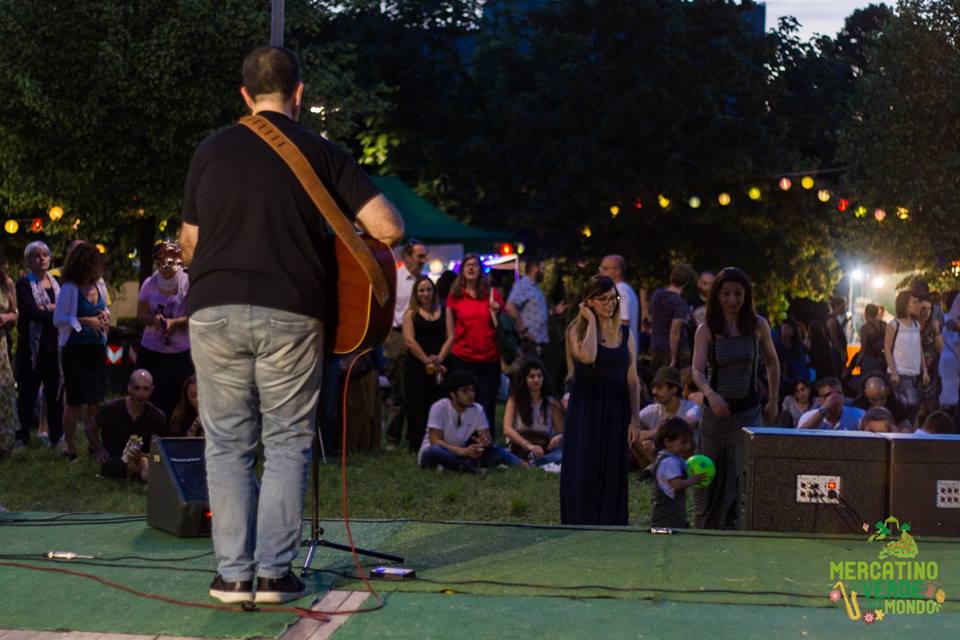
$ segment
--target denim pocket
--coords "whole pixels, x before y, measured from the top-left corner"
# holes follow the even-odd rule
[[[269,322],[271,330],[285,333],[302,335],[317,330],[319,322],[315,319],[310,318],[296,319],[290,319],[270,318]]]
[[[211,321],[204,321],[194,318],[190,318],[189,323],[190,331],[200,334],[218,332],[226,328],[228,324],[228,318],[223,318]]]
[[[289,371],[310,369],[321,354],[322,324],[319,320],[305,316],[290,313],[279,317],[275,315],[269,318],[269,358],[276,366]]]

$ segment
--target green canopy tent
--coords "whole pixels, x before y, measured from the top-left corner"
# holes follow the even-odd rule
[[[405,224],[406,236],[418,238],[429,245],[462,245],[465,252],[490,253],[499,253],[499,244],[504,243],[516,243],[516,236],[510,232],[484,230],[466,224],[454,219],[434,206],[406,185],[400,178],[393,176],[372,177],[373,182],[397,208],[403,217]]]

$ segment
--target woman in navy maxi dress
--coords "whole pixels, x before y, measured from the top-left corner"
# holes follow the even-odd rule
[[[561,520],[563,524],[596,525],[626,525],[628,521],[628,426],[637,420],[639,396],[633,343],[628,327],[620,323],[619,300],[613,280],[596,275],[588,285],[581,302],[581,314],[568,328],[568,352],[572,357],[573,377],[564,427],[564,458],[561,468]]]

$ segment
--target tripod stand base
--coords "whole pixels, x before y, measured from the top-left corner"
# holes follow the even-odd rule
[[[308,548],[307,553],[301,573],[301,577],[308,575],[313,560],[316,554],[318,547],[325,547],[340,551],[349,552],[353,551],[349,546],[331,542],[324,540],[322,537],[316,536],[304,541],[302,545]],[[356,552],[361,555],[393,562],[401,563],[405,560],[401,557],[360,548],[355,548]],[[319,534],[322,535],[322,529]]]

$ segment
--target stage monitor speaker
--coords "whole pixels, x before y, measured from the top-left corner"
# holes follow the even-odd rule
[[[151,444],[148,486],[147,522],[151,526],[180,537],[199,537],[211,535],[211,521],[206,480],[203,438],[154,438]]]
[[[872,523],[887,516],[887,440],[868,432],[802,430],[758,427],[742,429],[743,444],[739,488],[738,528],[745,530],[847,534],[862,533],[863,520]]]
[[[889,479],[888,514],[911,524],[913,534],[921,536],[937,536],[960,537],[960,435],[881,434],[889,442]]]

